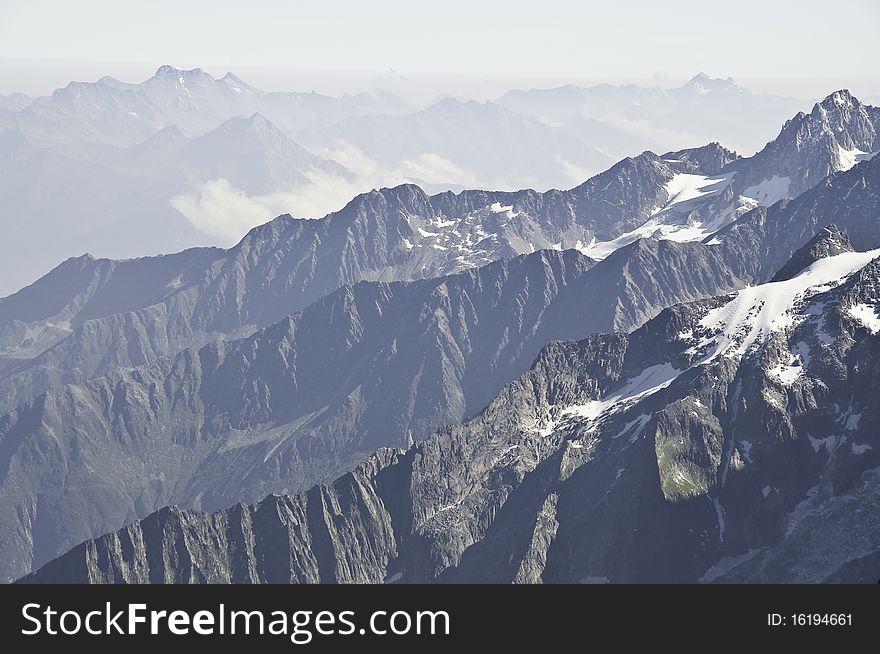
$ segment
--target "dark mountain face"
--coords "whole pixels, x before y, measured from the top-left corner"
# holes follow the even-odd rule
[[[730,181],[722,191],[695,208],[689,220],[712,225],[715,231],[752,209],[770,206],[781,200],[791,200],[819,184],[831,175],[849,170],[859,163],[871,159],[880,147],[877,136],[879,125],[875,108],[862,104],[846,90],[830,94],[808,114],[800,113],[786,122],[778,136],[752,157],[714,157],[720,168],[711,160],[706,160],[706,148],[702,148],[701,169],[705,175],[715,170]],[[671,155],[681,157],[678,152]]]
[[[880,298],[880,249],[867,253],[846,252],[817,261],[793,278],[668,309],[633,333],[594,335],[582,341],[550,344],[521,379],[507,386],[482,414],[461,426],[448,428],[407,450],[382,450],[351,474],[297,496],[272,496],[254,506],[237,506],[214,515],[171,508],[76,548],[25,581],[126,582],[410,582],[457,581],[530,582],[857,581],[876,574],[880,548],[880,512],[876,508],[878,433]]]
[[[839,230],[836,225],[831,225],[822,229],[806,244],[796,252],[785,266],[775,275],[771,281],[785,281],[792,278],[819,260],[847,252],[855,251],[846,233]]]
[[[730,163],[730,170],[736,170],[738,191],[759,201],[766,200],[792,198],[811,188],[833,173],[847,170],[879,150],[877,115],[844,89],[829,95],[821,103],[817,103],[809,114],[799,113],[784,125],[778,137],[753,157]],[[761,204],[773,204],[767,200]]]
[[[431,277],[515,254],[528,239],[531,247],[560,247],[578,216],[604,212],[604,225],[617,224],[610,235],[633,227],[624,217],[663,200],[657,182],[670,176],[652,155],[625,162],[567,194],[465,192],[429,197],[411,185],[360,196],[341,212],[319,222],[281,218],[254,230],[233,250],[190,250],[178,255],[122,262],[87,259],[70,260],[35,284],[0,302],[0,366],[9,381],[0,384],[0,408],[7,410],[36,393],[63,383],[78,383],[122,366],[142,365],[164,355],[221,338],[241,336],[275,322],[341,286],[358,280]],[[831,177],[790,203],[755,209],[707,239],[712,254],[699,253],[691,244],[659,243],[697,257],[698,281],[672,285],[662,297],[675,302],[672,291],[686,287],[702,291],[679,299],[693,299],[731,287],[716,284],[719,276],[751,283],[769,280],[793,253],[831,219],[850,235],[857,250],[878,245],[878,187],[880,160],[872,159]],[[635,266],[630,266],[630,280],[608,277],[607,284],[630,283],[633,295],[647,293],[647,308],[657,310],[655,282]],[[711,146],[705,152],[677,153],[683,166],[716,166],[729,155]],[[605,327],[634,326],[651,316],[622,307],[618,311],[636,316]],[[472,245],[464,255],[453,245],[457,238]],[[469,216],[450,226],[449,214]],[[659,176],[639,191],[637,181]],[[620,199],[632,196],[630,214]]]
[[[170,503],[214,509],[259,498],[271,492],[295,492],[354,467],[378,447],[403,446],[422,439],[444,424],[455,424],[481,410],[503,385],[526,369],[545,343],[614,328],[630,329],[679,298],[700,297],[742,286],[739,280],[712,267],[712,249],[704,245],[648,241],[627,246],[598,265],[574,251],[544,251],[444,278],[407,283],[365,282],[339,290],[291,317],[241,340],[216,343],[141,367],[118,370],[96,381],[62,387],[21,404],[0,421],[0,442],[6,443],[9,461],[2,488],[10,508],[4,521],[20,538],[6,547],[3,556],[13,568],[47,560],[79,540],[107,531]],[[53,477],[61,467],[82,478],[73,496],[58,496],[27,480]],[[72,505],[101,503],[100,516],[68,510]],[[137,326],[111,327],[107,337],[138,332]],[[26,522],[12,506],[37,506]],[[24,453],[50,448],[38,461]],[[115,474],[139,465],[148,473]],[[87,471],[99,468],[108,470],[98,481]],[[110,350],[121,360],[125,349],[112,344]],[[19,373],[16,387],[30,380]],[[59,355],[60,345],[45,355]],[[61,447],[52,445],[61,434]]]
[[[717,175],[722,174],[728,165],[738,160],[738,155],[716,142],[703,147],[681,150],[663,155],[663,159],[674,159],[691,164],[690,168],[691,172],[709,175]]]
[[[613,236],[640,223],[652,208],[667,201],[665,186],[679,168],[693,170],[699,163],[665,161],[650,153],[627,160],[571,191],[501,193],[477,191],[429,196],[413,185],[362,194],[342,210],[321,220],[295,220],[286,215],[253,230],[235,247],[227,251],[212,249],[191,250],[177,255],[118,262],[85,258],[70,260],[34,284],[0,302],[0,373],[16,374],[17,383],[0,383],[0,410],[7,410],[34,394],[61,383],[80,382],[120,367],[143,365],[158,357],[226,337],[239,337],[280,320],[344,285],[364,281],[412,280],[446,275],[539,249],[566,249],[587,243],[598,233]]]
[[[762,281],[770,279],[796,251],[824,226],[832,222],[845,232],[857,250],[867,250],[880,245],[880,159],[874,158],[857,165],[850,170],[833,175],[794,200],[751,211],[729,226],[721,230],[710,239],[729,268],[741,278]]]

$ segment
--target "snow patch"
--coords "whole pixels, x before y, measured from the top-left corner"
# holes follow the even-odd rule
[[[796,345],[792,352],[793,357],[800,361],[801,365],[805,368],[809,366],[811,360],[810,353],[810,345],[804,341],[799,341]]]
[[[669,364],[665,363],[646,368],[638,375],[630,379],[617,391],[600,400],[594,400],[581,405],[575,405],[564,408],[561,413],[562,417],[571,415],[590,420],[594,420],[613,409],[619,408],[622,404],[649,396],[668,386],[677,378],[681,371]]]
[[[596,242],[595,237],[589,246],[583,246],[579,240],[575,247],[587,256],[596,259],[603,259],[618,249],[641,238],[648,238],[656,234],[660,239],[681,242],[703,240],[722,227],[726,217],[722,215],[717,219],[705,224],[698,221],[690,223],[681,219],[701,204],[723,192],[731,181],[732,175],[709,176],[679,173],[674,175],[664,188],[667,198],[665,203],[651,212],[649,219],[635,229],[625,233],[610,241]]]
[[[838,146],[838,159],[839,171],[847,171],[860,162],[872,159],[878,152],[871,153],[865,152],[859,149],[848,150],[843,148],[842,146]]]
[[[838,424],[842,425],[845,430],[849,431],[856,430],[858,427],[862,416],[861,412],[855,412],[851,404],[845,412],[841,413],[837,419]]]
[[[809,436],[808,437],[810,443],[814,451],[818,453],[822,448],[829,454],[833,454],[836,449],[837,449],[838,445],[845,441],[845,437],[834,435],[819,439]]]
[[[755,200],[759,204],[765,206],[770,206],[778,201],[788,197],[789,190],[791,183],[791,178],[773,175],[773,177],[758,184],[747,188],[742,192],[746,197]]]
[[[668,196],[667,203],[655,213],[666,211],[674,207],[680,210],[685,208],[684,204],[699,199],[704,200],[709,197],[713,197],[721,193],[727,187],[733,175],[703,176],[705,175],[679,173],[674,175],[664,188]]]
[[[848,312],[850,316],[869,330],[873,334],[880,332],[880,315],[878,317],[877,306],[863,303],[859,303],[849,308]]]
[[[790,386],[796,382],[802,375],[804,370],[799,364],[790,365],[778,364],[769,370],[770,376],[774,378],[780,383],[785,386]]]
[[[760,338],[764,342],[772,332],[784,330],[794,324],[795,318],[792,311],[797,301],[801,299],[812,289],[821,288],[825,290],[838,285],[855,272],[861,269],[880,254],[880,249],[864,252],[848,252],[819,260],[790,280],[769,283],[741,290],[727,304],[712,310],[699,322],[699,326],[708,332],[709,336],[692,349],[707,349],[703,363],[731,351],[742,357]]]
[[[629,433],[632,432],[630,439],[632,443],[638,438],[639,434],[651,418],[651,414],[641,414],[632,420],[627,422],[623,427],[613,438],[616,439]]]

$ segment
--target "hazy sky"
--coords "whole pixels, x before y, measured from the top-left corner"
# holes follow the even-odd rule
[[[758,90],[772,90],[806,97],[825,94],[832,87],[850,86],[866,95],[880,93],[880,48],[875,30],[880,21],[880,1],[865,0],[740,0],[734,3],[697,0],[575,2],[558,0],[522,1],[443,0],[428,3],[411,0],[323,0],[306,2],[273,0],[204,0],[135,2],[120,0],[0,0],[0,91],[42,94],[73,79],[94,79],[108,73],[133,82],[147,77],[163,62],[182,67],[199,66],[219,75],[228,70],[251,72],[263,86],[343,86],[357,74],[364,76],[392,68],[408,76],[441,79],[470,77],[476,87],[490,78],[499,86],[590,80],[680,82],[701,70],[718,77],[732,76]]]

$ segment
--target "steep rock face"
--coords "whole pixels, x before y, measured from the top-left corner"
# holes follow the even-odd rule
[[[845,168],[829,149],[865,149],[848,163],[864,169],[873,146],[875,113],[843,90],[827,98],[808,116],[798,116],[759,154],[744,160],[717,144],[665,154],[661,158],[649,152],[627,159],[570,191],[465,192],[430,196],[410,184],[360,195],[340,211],[319,220],[295,220],[286,215],[255,229],[231,250],[190,250],[179,255],[122,262],[73,260],[0,304],[0,374],[24,373],[0,384],[0,410],[9,410],[19,402],[57,384],[80,382],[122,366],[143,365],[159,356],[227,337],[239,337],[279,320],[344,285],[362,281],[413,280],[448,274],[540,249],[578,249],[593,258],[603,258],[622,246],[652,235],[675,241],[701,240],[751,208],[795,195],[828,173]],[[757,242],[751,252],[762,252],[758,260],[741,248],[731,265],[736,277],[765,279],[816,231],[814,225],[791,239],[793,247],[770,253],[768,246]],[[266,140],[281,138],[260,116],[231,121]],[[784,189],[762,177],[775,171],[777,178],[788,170],[809,171],[809,177]],[[201,71],[190,71],[183,82],[214,89]],[[857,225],[845,225],[859,248],[867,247]],[[53,345],[55,351],[40,358]]]
[[[878,250],[866,253],[845,252],[816,262],[792,278],[669,309],[630,335],[606,334],[547,346],[524,377],[506,387],[481,415],[462,426],[447,428],[407,450],[384,450],[336,482],[293,497],[272,497],[252,507],[237,506],[213,515],[169,508],[115,533],[81,544],[24,581],[128,582],[147,581],[473,582],[782,581],[876,580],[880,548],[877,505],[878,425],[880,266]]]
[[[169,257],[123,262],[72,260],[38,283],[0,303],[0,333],[8,345],[0,396],[7,507],[9,577],[48,560],[76,542],[114,529],[169,503],[211,510],[275,492],[290,493],[348,470],[378,446],[401,446],[473,414],[524,368],[544,343],[611,329],[631,330],[671,303],[702,298],[768,279],[831,218],[848,231],[859,249],[880,245],[876,222],[878,161],[864,161],[832,177],[794,201],[752,211],[702,243],[664,238],[664,228],[688,235],[711,205],[732,200],[737,173],[724,172],[737,157],[717,145],[658,156],[648,153],[629,159],[572,191],[498,193],[477,191],[429,196],[413,185],[361,195],[341,211],[317,222],[281,218],[256,229],[232,250],[193,250]],[[517,578],[536,580],[553,561],[540,545],[565,535],[565,494],[540,498],[541,526],[522,538],[529,553]],[[702,441],[683,454],[701,459],[685,482],[666,474],[661,485],[663,501],[716,483],[703,464],[716,459],[723,420],[701,426]],[[538,248],[584,247],[587,238],[621,238],[596,267],[573,253],[535,253],[527,265],[501,263],[445,280],[422,279]],[[675,448],[677,431],[667,425],[656,459],[672,466],[682,456]],[[644,365],[615,375],[609,385],[639,375]],[[834,245],[808,250],[808,259],[832,252]],[[392,283],[398,278],[419,278],[415,285]],[[662,233],[638,232],[646,225]]]
[[[0,438],[10,458],[2,490],[10,509],[4,521],[19,536],[3,554],[12,566],[28,565],[31,555],[38,563],[66,546],[169,503],[215,509],[243,500],[252,501],[272,492],[295,492],[353,467],[379,446],[402,446],[423,439],[443,424],[456,424],[483,408],[503,385],[524,371],[546,342],[614,328],[631,329],[678,298],[702,297],[743,286],[738,278],[707,268],[707,245],[639,241],[597,265],[574,251],[544,251],[445,278],[407,283],[365,282],[341,289],[291,317],[240,340],[216,343],[141,367],[125,369],[91,382],[66,386],[22,404],[1,419]],[[43,489],[63,469],[84,475],[75,493],[59,496]],[[71,504],[89,506],[97,501],[101,510],[69,511]],[[34,507],[24,521],[12,506]],[[50,448],[38,460],[24,454],[34,449]],[[99,483],[89,477],[89,470],[106,469]],[[135,473],[141,459],[145,469]]]
[[[786,122],[777,137],[751,157],[731,158],[720,167],[719,174],[730,180],[724,189],[694,209],[688,219],[691,223],[709,224],[715,232],[752,209],[771,206],[780,201],[793,199],[813,188],[835,173],[844,172],[864,161],[871,159],[880,148],[877,135],[880,126],[875,108],[861,103],[845,89],[829,95],[808,114],[800,113]],[[706,160],[703,154],[704,171],[713,170],[713,159]],[[784,262],[789,253],[782,256]]]
[[[566,282],[540,314],[541,328],[533,331],[528,320],[512,332],[484,330],[480,348],[474,344],[474,325],[459,317],[471,315],[468,303],[440,293],[425,304],[424,322],[393,323],[395,330],[412,323],[408,338],[379,347],[373,339],[368,350],[353,348],[363,327],[361,308],[385,303],[384,291],[347,290],[320,306],[340,324],[338,370],[357,370],[334,385],[331,373],[308,373],[304,370],[323,370],[323,359],[291,374],[290,358],[247,354],[247,348],[264,343],[263,353],[284,346],[284,351],[326,347],[324,341],[289,339],[287,322],[240,345],[209,348],[214,361],[231,359],[213,379],[220,399],[235,389],[227,412],[219,399],[183,420],[182,432],[195,433],[201,420],[208,422],[212,441],[176,479],[191,479],[172,493],[167,489],[116,515],[116,525],[76,520],[68,529],[86,538],[169,503],[217,508],[241,499],[255,499],[269,492],[298,491],[300,482],[319,481],[354,464],[375,446],[405,444],[408,434],[417,440],[439,424],[453,423],[475,412],[502,383],[516,375],[542,343],[554,338],[576,338],[592,331],[633,328],[678,299],[696,299],[769,279],[783,264],[780,253],[797,251],[832,216],[859,238],[852,238],[861,248],[880,245],[876,225],[878,162],[871,159],[837,175],[795,201],[751,212],[707,243],[678,243],[653,239],[638,241],[617,251],[572,284]],[[108,326],[103,358],[123,367],[142,333],[153,339],[145,323],[136,324],[121,339],[115,326]],[[12,558],[27,561],[33,527],[20,514],[13,524],[24,524]],[[371,394],[363,384],[381,374],[388,380],[401,373],[406,383]],[[23,442],[39,431],[40,419],[11,421]],[[313,388],[335,399],[329,402],[309,394],[306,380],[311,375],[324,381]],[[150,382],[167,388],[170,373],[150,367]],[[114,432],[112,425],[95,423],[88,426],[99,440]],[[70,424],[76,405],[62,407],[55,420],[61,425]],[[279,398],[289,398],[293,392],[301,400],[283,414]],[[11,486],[10,497],[29,496],[31,486]],[[518,299],[504,310],[519,325]],[[106,407],[117,394],[108,392],[104,398],[88,403]],[[63,343],[45,354],[65,357]],[[264,460],[273,445],[282,441],[288,444]],[[375,322],[372,334],[384,333],[384,322]],[[396,291],[392,295],[398,306],[408,306]],[[14,414],[31,415],[22,402]],[[141,430],[148,419],[139,418],[131,423]],[[27,387],[26,378],[18,375],[16,387]],[[37,550],[44,560],[58,552]],[[169,418],[149,418],[161,427]],[[244,444],[220,451],[227,442]],[[116,358],[106,358],[107,351],[119,353]],[[60,358],[56,367],[70,369]],[[401,369],[389,361],[407,362]],[[65,542],[52,535],[50,542]],[[148,407],[143,415],[156,414]]]
[[[238,337],[278,321],[344,285],[364,281],[414,280],[446,275],[539,249],[567,249],[590,241],[597,232],[613,236],[643,221],[652,208],[667,201],[666,183],[676,175],[675,169],[696,165],[688,162],[663,161],[649,153],[627,160],[571,191],[501,193],[477,191],[429,196],[416,186],[406,185],[360,195],[340,211],[320,220],[297,220],[285,215],[253,230],[232,250],[198,249],[175,255],[119,262],[88,257],[69,260],[37,282],[0,302],[0,373],[17,375],[0,383],[0,410],[9,410],[19,402],[59,383],[78,383],[121,367],[142,365],[164,355],[226,337]]]
[[[792,278],[817,261],[824,258],[847,252],[853,252],[854,248],[845,232],[841,232],[836,225],[829,225],[822,230],[794,254],[786,265],[775,275],[771,281],[785,281]]]
[[[705,241],[719,250],[718,254],[730,269],[741,278],[764,281],[772,278],[796,251],[809,241],[824,226],[831,222],[847,234],[856,250],[867,250],[880,245],[880,157],[858,163],[850,170],[834,174],[815,187],[790,202],[782,202],[767,208],[759,207],[746,214]]]
[[[108,324],[103,335],[86,321],[83,344],[117,353],[116,372],[88,383],[64,386],[23,403],[0,419],[0,446],[6,461],[2,477],[2,494],[5,499],[3,561],[12,577],[16,568],[57,555],[67,541],[108,530],[171,502],[216,509],[243,499],[255,500],[270,492],[294,492],[353,466],[378,447],[410,443],[479,410],[504,383],[521,373],[548,339],[580,330],[577,325],[547,323],[545,315],[561,289],[587,272],[593,263],[577,252],[541,252],[450,277],[409,283],[363,283],[337,291],[302,312],[242,339],[186,350],[166,360],[154,351],[152,364],[133,368],[125,365],[136,340],[127,335],[147,330],[146,320]],[[63,350],[56,347],[43,355],[48,371],[68,362],[56,358]],[[81,480],[67,491],[62,489],[75,477]],[[20,384],[29,380],[21,372],[15,378]]]
[[[661,309],[677,303],[713,296],[724,290],[739,288],[748,282],[734,274],[711,246],[693,242],[681,243],[653,238],[639,240],[616,251],[594,268],[589,275],[590,284],[573,284],[563,291],[559,307],[564,309],[571,322],[590,327],[589,332],[616,330],[628,331],[654,317]]]
[[[729,150],[717,142],[713,142],[704,147],[681,150],[664,155],[664,158],[673,159],[689,163],[693,172],[709,175],[721,175],[729,165],[738,159],[737,153]]]
[[[784,125],[778,137],[753,157],[730,163],[730,168],[738,172],[737,184],[742,193],[759,201],[765,196],[775,196],[775,199],[793,198],[819,183],[830,174],[847,170],[860,161],[869,157],[879,149],[878,128],[872,111],[844,89],[833,93],[815,105],[809,114],[799,113]]]

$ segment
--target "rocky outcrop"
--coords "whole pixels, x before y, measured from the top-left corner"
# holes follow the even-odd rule
[[[353,472],[295,497],[270,497],[253,507],[237,506],[214,515],[168,508],[122,530],[84,543],[24,581],[131,582],[135,581],[482,582],[620,582],[819,581],[876,579],[880,536],[875,509],[880,368],[877,336],[880,276],[879,250],[864,254],[847,252],[821,260],[789,280],[670,308],[631,334],[601,334],[576,342],[559,342],[546,346],[528,373],[506,387],[480,415],[461,426],[447,428],[406,450],[382,450]]]
[[[829,225],[822,230],[794,254],[786,265],[775,275],[771,281],[784,281],[790,279],[821,259],[847,252],[853,252],[854,249],[847,235],[839,230],[836,225]]]

